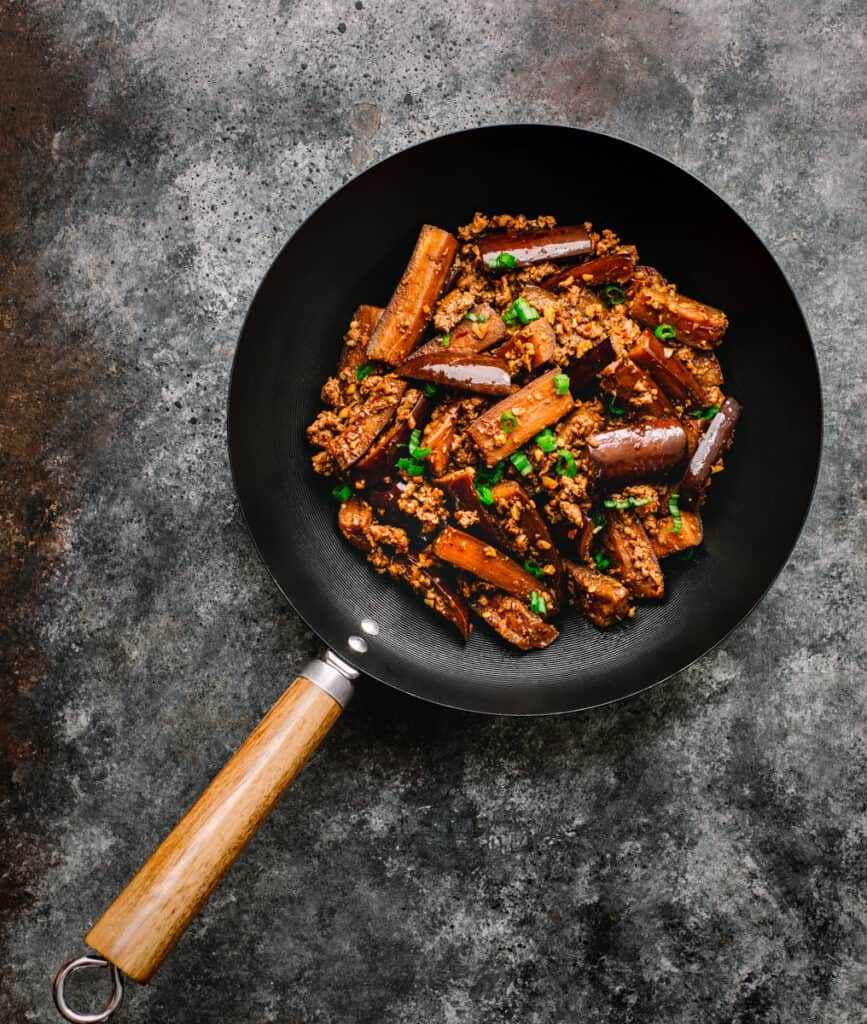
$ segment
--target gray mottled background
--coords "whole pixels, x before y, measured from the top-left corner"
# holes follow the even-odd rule
[[[0,527],[3,887],[0,1021],[51,1021],[50,978],[115,892],[260,716],[315,643],[271,587],[239,520],[224,449],[225,396],[232,345],[253,290],[287,236],[323,198],[373,160],[445,130],[508,120],[549,120],[605,129],[654,149],[704,178],[759,230],[795,286],[817,341],[827,404],[825,460],[813,512],[791,562],[757,612],[716,651],[664,687],[622,705],[562,720],[500,721],[444,712],[370,686],[274,814],[149,988],[132,986],[122,1020],[144,1022],[560,1023],[564,1022],[854,1024],[865,1021],[864,480],[864,27],[857,0],[646,2],[241,2],[0,0]]]

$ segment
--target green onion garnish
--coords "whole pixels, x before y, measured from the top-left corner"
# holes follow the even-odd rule
[[[524,563],[524,569],[529,573],[538,578],[542,576],[542,566],[532,559],[527,559]]]
[[[630,496],[625,499],[606,499],[603,503],[606,508],[625,509],[632,507],[639,507],[649,503],[652,498],[642,498],[638,499]]]
[[[675,557],[677,557],[679,560],[688,561],[692,560],[694,556],[696,551],[696,547],[691,547],[683,551],[678,552]]]
[[[561,395],[565,395],[569,394],[570,386],[571,382],[569,376],[565,374],[555,374],[553,380],[556,394]]]
[[[544,616],[547,612],[547,605],[544,597],[534,590],[530,596],[530,607],[533,612],[539,615]]]
[[[510,456],[510,460],[516,469],[520,472],[522,476],[527,476],[532,470],[532,466],[524,452],[520,451],[514,453]]]
[[[679,509],[679,495],[676,493],[672,493],[669,498],[668,508],[673,520],[673,527],[668,531],[675,533],[681,532],[682,526],[682,520],[681,513]]]
[[[334,487],[331,493],[334,498],[342,502],[346,501],[351,497],[352,491],[351,487],[347,484],[345,484]]]
[[[594,561],[598,569],[603,572],[610,567],[610,561],[606,556],[604,552],[600,551],[594,555]]]
[[[611,284],[605,287],[604,292],[609,302],[612,306],[624,303],[627,297],[625,291],[617,285]]]
[[[599,532],[603,529],[607,522],[606,516],[602,514],[598,514],[593,517],[593,535]]]
[[[396,468],[402,470],[411,476],[423,475],[424,471],[424,464],[418,461],[414,458],[410,458],[402,457],[396,461]]]
[[[706,409],[695,410],[689,413],[689,416],[696,419],[712,419],[719,412],[720,406],[716,404]]]
[[[491,487],[489,485],[477,483],[476,486],[476,492],[481,502],[486,505],[492,505],[494,500]]]
[[[577,467],[573,454],[567,450],[564,449],[559,452],[555,466],[555,471],[558,475],[572,478],[576,476],[577,472]]]
[[[463,318],[474,323],[483,323],[487,322],[487,316],[480,316],[476,314],[471,312],[467,312]]]
[[[509,434],[517,427],[517,417],[512,412],[508,412],[501,414],[501,425],[504,433]]]
[[[546,430],[539,434],[534,439],[535,443],[543,452],[548,453],[553,452],[558,446],[559,440],[550,428],[546,428]]]
[[[490,265],[497,268],[512,268],[516,266],[518,261],[511,253],[505,252],[500,252]]]
[[[358,381],[362,380],[373,371],[374,367],[371,363],[366,363],[356,368],[355,374]]]
[[[440,344],[444,347],[448,347],[450,343],[450,333],[446,333],[441,336],[440,340]]]
[[[618,417],[624,415],[625,409],[616,405],[616,396],[612,395],[607,404],[608,411],[613,415]]]
[[[485,467],[478,468],[476,472],[476,482],[492,486],[500,482],[505,466],[505,461],[501,460],[491,468]]]
[[[420,447],[421,433],[421,429],[416,429],[411,432],[408,444],[409,455],[416,460],[422,460],[428,456],[431,452],[431,447]]]
[[[538,310],[534,307],[525,299],[521,297],[513,301],[511,305],[502,316],[503,321],[507,324],[513,324],[516,319],[525,325],[533,321],[540,319],[541,315]]]
[[[425,383],[423,386],[424,393],[427,397],[431,398],[435,397],[437,393],[437,389],[433,384],[429,383]]]
[[[662,341],[674,339],[676,335],[675,329],[671,324],[661,323],[655,329],[654,333],[657,338]]]

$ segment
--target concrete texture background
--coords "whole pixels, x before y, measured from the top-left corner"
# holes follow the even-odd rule
[[[763,235],[794,285],[815,335],[827,399],[826,457],[813,511],[793,559],[758,611],[715,652],[665,686],[625,704],[562,720],[500,721],[446,713],[370,686],[253,843],[149,988],[132,986],[120,1020],[142,1022],[421,1022],[854,1023],[865,1021],[864,480],[864,22],[856,0],[547,3],[350,0],[195,3],[188,0],[0,0],[0,311],[3,719],[1,1020],[51,1022],[50,978],[113,895],[261,715],[315,643],[271,587],[237,516],[223,439],[229,357],[247,302],[280,246],[307,213],[369,161],[446,130],[506,120],[550,120],[610,130],[675,160],[716,188]]]

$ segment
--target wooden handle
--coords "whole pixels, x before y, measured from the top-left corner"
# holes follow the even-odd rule
[[[331,728],[343,709],[335,699],[304,677],[296,679],[182,819],[89,932],[84,941],[138,982],[147,982],[283,792]]]

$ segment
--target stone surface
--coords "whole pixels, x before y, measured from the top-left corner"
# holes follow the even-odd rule
[[[52,1021],[50,981],[102,908],[267,707],[315,641],[274,593],[239,520],[225,458],[224,415],[230,354],[247,302],[281,244],[308,212],[367,162],[444,130],[516,119],[566,122],[608,130],[661,152],[705,179],[759,230],[793,282],[817,341],[827,404],[825,461],[811,518],[791,562],[757,612],[715,652],[662,688],[621,705],[558,721],[489,720],[438,710],[371,686],[274,814],[149,988],[132,987],[120,1020],[142,1022],[564,1022],[852,1024],[865,1020],[864,475],[863,241],[864,27],[856,0],[588,3],[196,2],[0,0],[0,308],[3,708],[2,1021]]]

